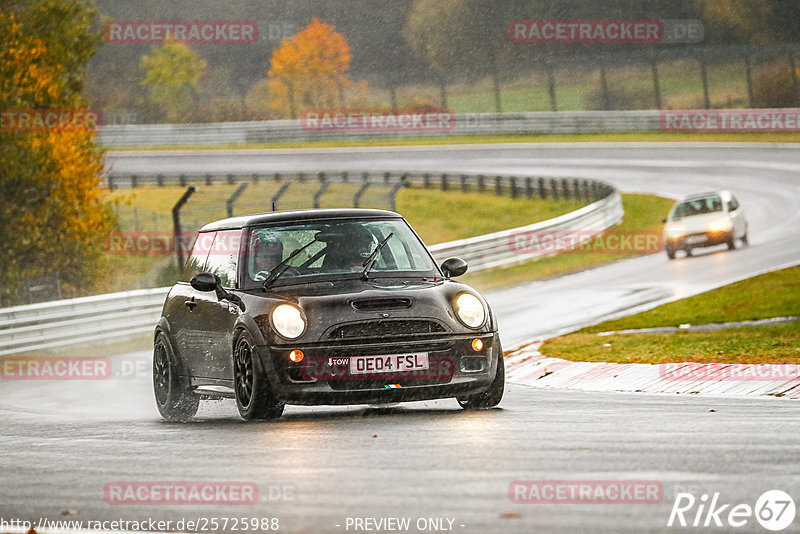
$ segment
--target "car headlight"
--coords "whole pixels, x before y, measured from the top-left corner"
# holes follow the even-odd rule
[[[713,220],[709,225],[709,230],[715,232],[719,232],[728,230],[728,222],[724,219]]]
[[[301,312],[297,307],[289,304],[279,304],[272,312],[272,324],[278,334],[287,339],[294,339],[300,337],[305,331],[306,324]]]
[[[455,308],[456,314],[461,322],[465,325],[471,328],[478,328],[484,324],[486,316],[486,312],[482,302],[474,295],[470,293],[462,293],[457,298],[455,302]]]
[[[674,227],[670,227],[667,231],[667,235],[670,237],[675,238],[682,236],[685,232],[685,228],[678,226],[672,226]]]

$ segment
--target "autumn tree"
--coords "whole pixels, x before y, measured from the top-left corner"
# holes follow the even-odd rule
[[[55,110],[76,111],[89,105],[82,95],[84,68],[101,39],[89,29],[96,12],[83,2],[56,0],[6,1],[0,10],[0,110],[4,115],[3,127],[0,131],[0,196],[3,204],[0,214],[1,271],[0,298],[3,304],[18,302],[23,278],[44,276],[58,271],[66,294],[90,290],[94,281],[104,270],[103,238],[112,224],[112,217],[102,200],[100,185],[102,170],[102,155],[94,141],[95,133],[91,128],[63,125],[35,129],[15,127],[13,121],[14,113],[24,110]]]
[[[162,45],[153,47],[148,54],[141,57],[140,67],[146,72],[141,84],[148,89],[148,101],[161,117],[171,122],[186,122],[186,118],[192,116],[199,82],[205,73],[207,62],[188,46],[182,43],[166,43]]]
[[[273,52],[268,71],[270,106],[284,117],[297,118],[298,108],[315,108],[342,105],[344,90],[352,84],[345,74],[351,59],[350,48],[344,36],[336,31],[334,27],[315,18],[308,26],[289,39],[284,39],[280,47]]]

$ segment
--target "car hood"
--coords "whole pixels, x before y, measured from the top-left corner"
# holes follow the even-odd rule
[[[314,343],[323,343],[338,339],[335,330],[340,327],[359,323],[374,323],[374,337],[380,337],[388,330],[403,332],[407,326],[410,334],[416,329],[425,329],[424,321],[436,332],[475,332],[462,325],[455,315],[452,303],[460,293],[467,291],[477,296],[484,302],[489,317],[490,313],[488,306],[479,294],[468,286],[449,280],[431,281],[376,278],[364,281],[360,279],[310,283],[301,285],[272,288],[268,293],[251,303],[251,311],[265,336],[268,343],[278,345]],[[291,303],[301,308],[306,320],[306,331],[298,340],[288,341],[274,334],[269,321],[269,313],[281,302]]]

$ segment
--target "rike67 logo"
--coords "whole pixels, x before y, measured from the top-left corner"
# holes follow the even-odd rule
[[[769,490],[762,494],[756,501],[754,506],[744,503],[737,504],[725,503],[720,499],[720,495],[717,491],[711,496],[704,494],[697,498],[691,493],[677,493],[667,524],[668,527],[721,527],[740,528],[752,524],[753,518],[766,530],[775,532],[785,530],[793,523],[796,512],[795,503],[790,495],[780,490]]]

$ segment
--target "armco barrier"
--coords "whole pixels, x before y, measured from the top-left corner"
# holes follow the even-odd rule
[[[0,309],[0,356],[30,351],[110,339],[151,332],[156,324],[169,288],[162,287],[48,302]],[[608,185],[602,184],[594,187],[594,191],[602,191],[604,197],[576,211],[548,220],[522,227],[436,245],[429,247],[438,263],[454,255],[465,259],[473,271],[525,262],[536,255],[515,253],[510,243],[510,236],[519,232],[570,231],[598,231],[606,229],[621,220],[623,212],[620,194]]]
[[[135,124],[102,126],[98,133],[98,142],[105,147],[143,147],[209,145],[235,145],[289,141],[305,141],[336,138],[343,139],[387,138],[420,137],[419,131],[319,131],[304,129],[299,120],[273,120],[268,121],[180,124]],[[456,115],[453,129],[448,132],[431,132],[423,135],[434,137],[444,137],[454,135],[471,135],[534,134],[657,131],[660,127],[661,110],[639,110],[635,111],[580,111],[501,113],[468,113]]]

